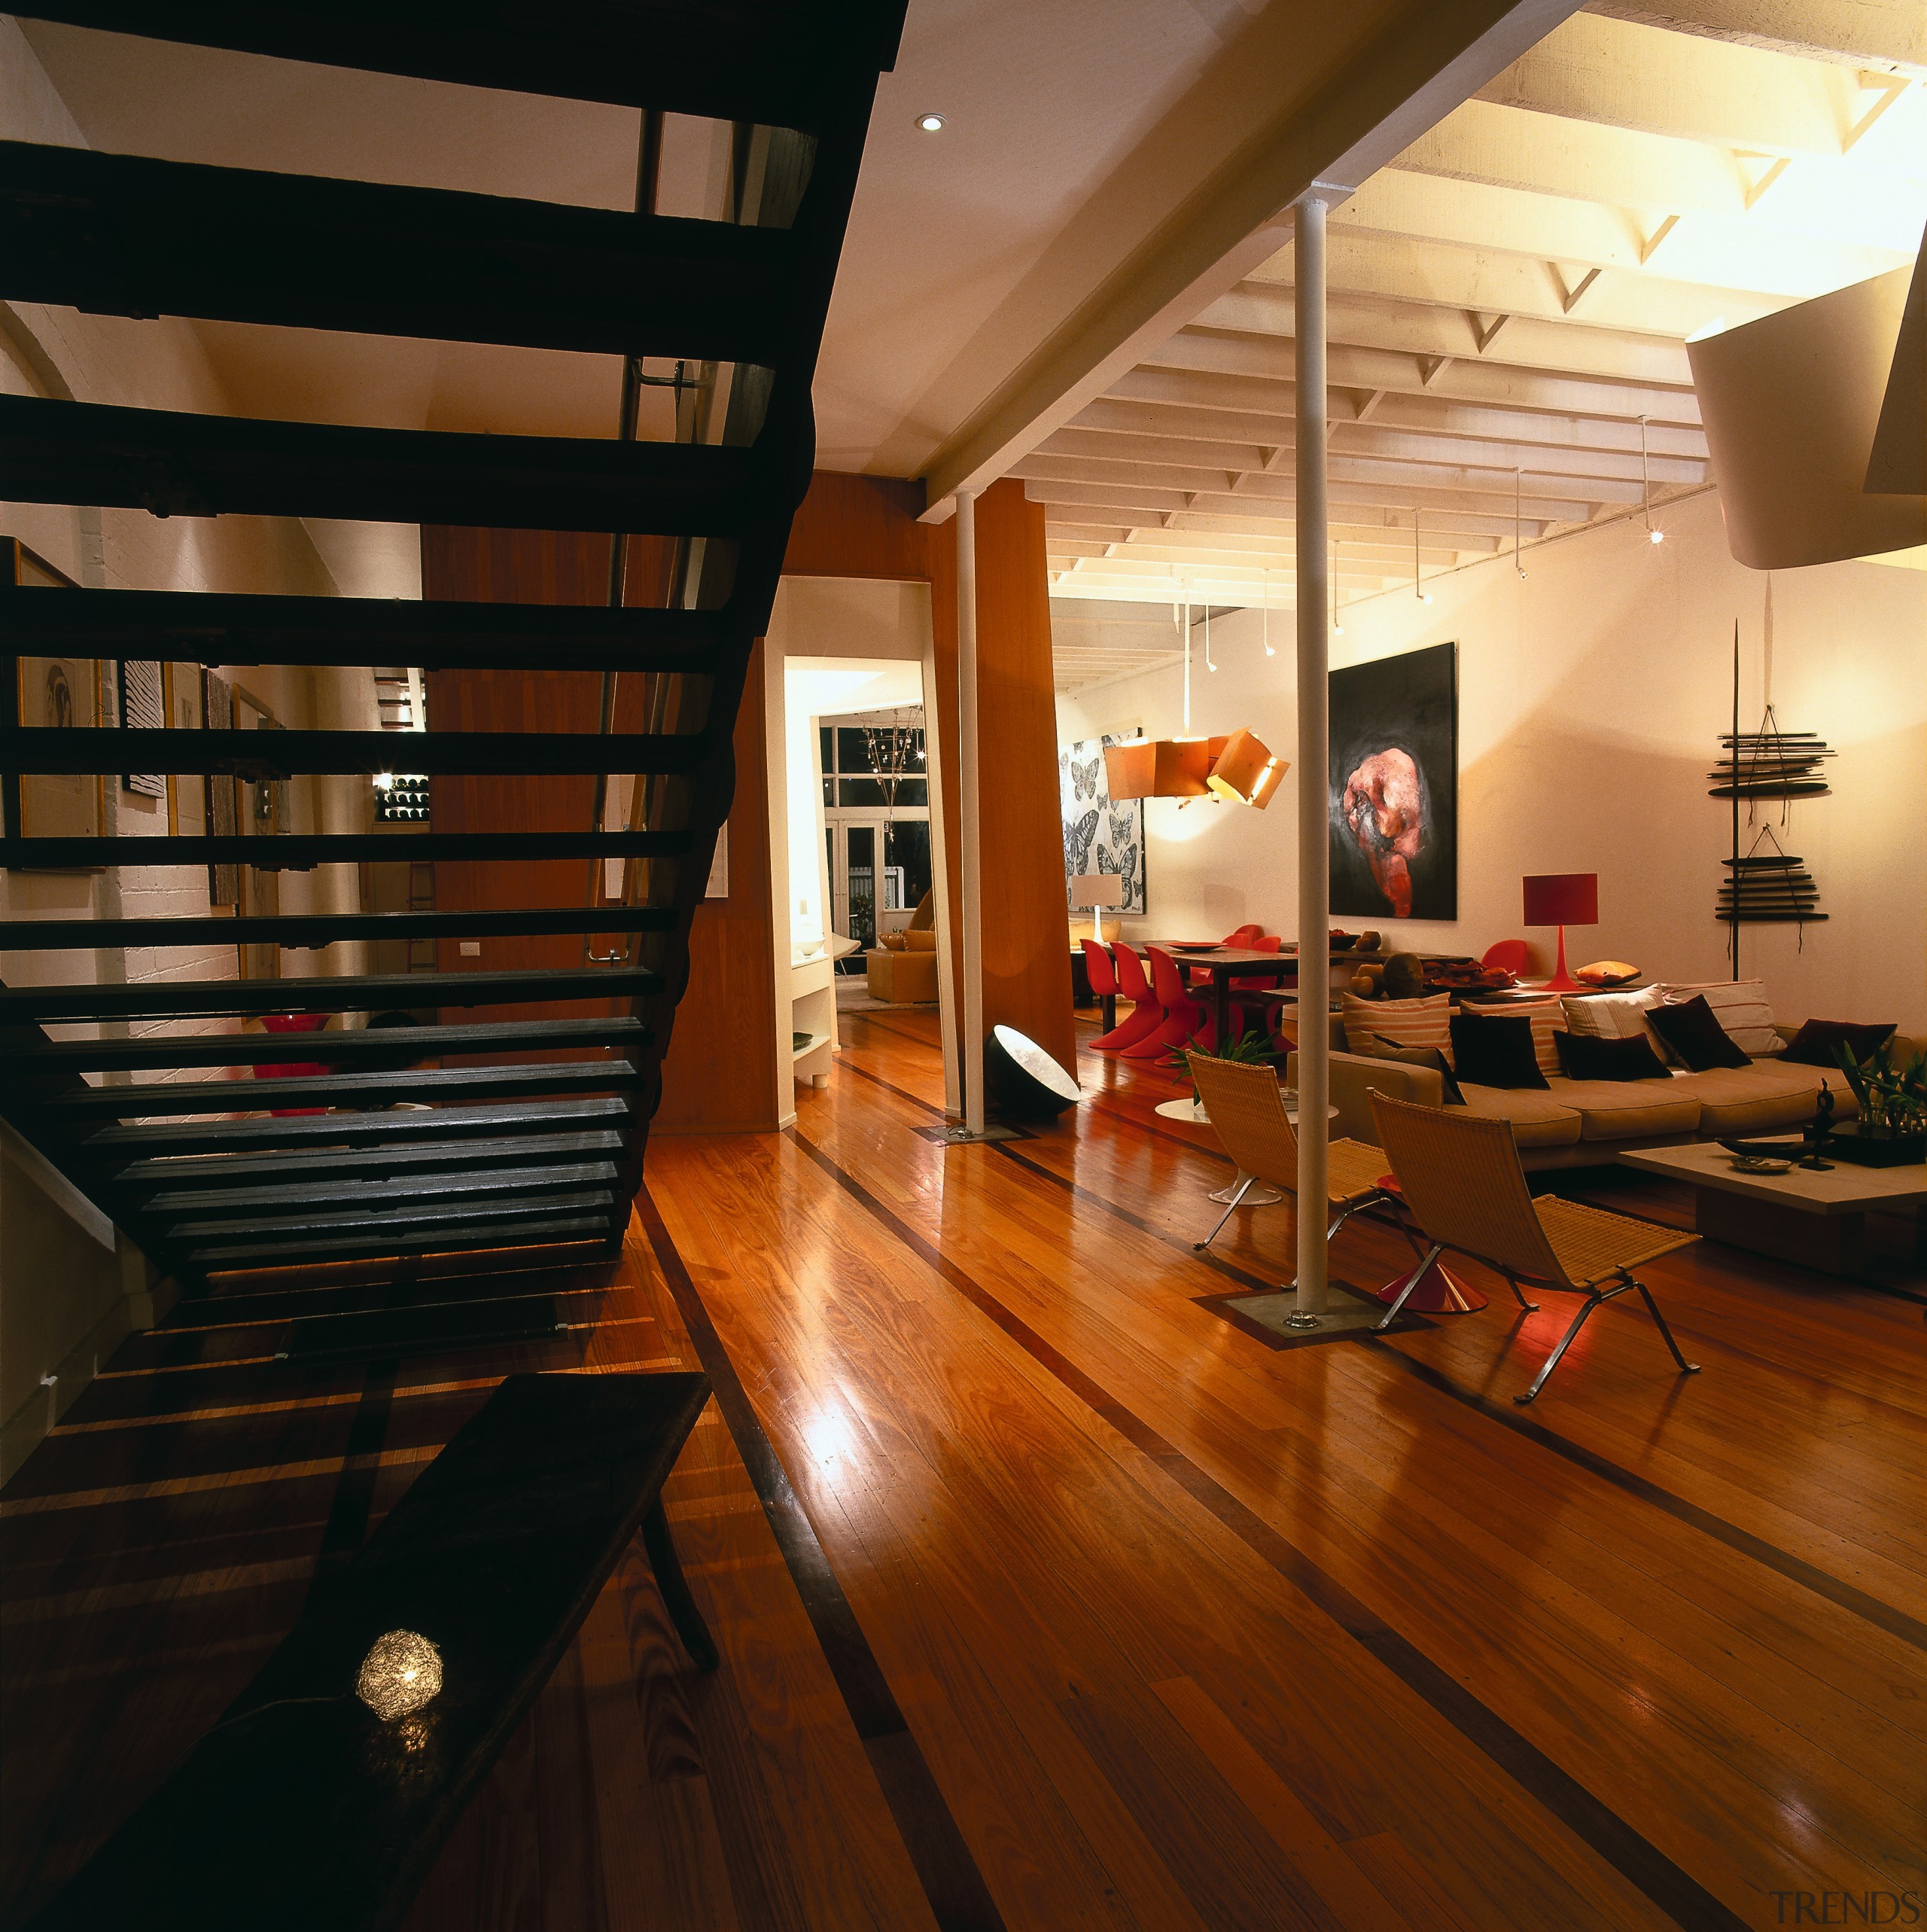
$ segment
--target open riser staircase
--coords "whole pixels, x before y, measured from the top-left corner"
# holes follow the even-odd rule
[[[583,878],[580,904],[139,916],[16,916],[0,928],[0,1111],[150,1257],[187,1284],[226,1269],[620,1239],[629,1217],[699,903],[735,785],[731,740],[753,645],[765,628],[814,450],[809,389],[878,75],[893,62],[905,0],[497,8],[184,4],[33,5],[29,17],[300,61],[641,108],[636,212],[183,163],[67,148],[0,142],[0,295],[93,311],[585,352],[623,358],[621,419],[607,439],[464,434],[187,414],[38,397],[0,397],[0,499],[201,517],[234,514],[606,534],[612,568],[606,605],[553,606],[0,585],[0,760],[8,808],[0,858],[8,868],[244,867],[283,875],[323,865],[575,861]],[[23,820],[22,788],[47,775],[191,771],[256,792],[305,775],[388,773],[398,761],[389,730],[59,727],[21,716],[22,670],[41,660],[483,672],[578,672],[602,678],[601,731],[461,730],[437,720],[406,741],[408,766],[430,779],[594,776],[598,808],[576,829],[287,833],[242,825],[163,836],[44,836]],[[395,940],[443,944],[440,969],[330,977],[148,977],[76,984],[62,955],[199,946],[256,962],[292,949]],[[716,219],[654,213],[664,116],[726,123],[730,165]],[[579,964],[450,971],[446,942],[549,936]],[[282,1013],[361,1015],[432,1008],[440,1023],[271,1040],[244,1022]],[[674,440],[641,434],[645,391],[673,386]],[[312,1056],[323,1071],[236,1083],[235,1071]],[[626,813],[602,809],[611,774],[626,780]]]

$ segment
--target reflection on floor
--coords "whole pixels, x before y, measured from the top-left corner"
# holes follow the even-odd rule
[[[1636,1311],[1603,1310],[1529,1417],[1510,1403],[1559,1333],[1560,1309],[1516,1321],[1501,1284],[1487,1309],[1390,1340],[1274,1352],[1208,1306],[1289,1271],[1290,1208],[1240,1211],[1210,1262],[1192,1254],[1226,1172],[1208,1136],[1152,1115],[1166,1080],[1085,1053],[1086,1104],[1033,1140],[948,1150],[917,1136],[942,1103],[933,1011],[849,1013],[836,1074],[781,1138],[659,1140],[649,1152],[650,1199],[619,1263],[488,1275],[468,1261],[399,1281],[346,1268],[304,1284],[238,1278],[126,1346],[0,1497],[5,1574],[0,1919],[17,1923],[156,1782],[257,1667],[305,1599],[506,1371],[705,1365],[718,1392],[665,1495],[693,1586],[725,1657],[712,1678],[688,1671],[638,1556],[626,1560],[440,1861],[408,1923],[426,1927],[1737,1927],[1775,1924],[1775,1894],[1918,1892],[1927,1783],[1926,1394],[1919,1277],[1855,1287],[1704,1242],[1653,1267],[1653,1285],[1703,1375],[1681,1382]],[[412,1333],[425,1302],[445,1303],[455,1340],[442,1351],[276,1362],[298,1315],[394,1308]],[[1335,1272],[1373,1286],[1408,1251],[1390,1231],[1353,1224],[1338,1240]],[[543,1340],[504,1340],[504,1306],[541,1296],[568,1327]],[[1606,1179],[1615,1205],[1667,1218],[1677,1201]]]

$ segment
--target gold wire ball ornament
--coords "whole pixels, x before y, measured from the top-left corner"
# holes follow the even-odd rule
[[[385,1721],[393,1721],[423,1707],[438,1694],[443,1681],[440,1650],[432,1641],[413,1632],[398,1629],[378,1638],[363,1662],[355,1684],[356,1694]]]

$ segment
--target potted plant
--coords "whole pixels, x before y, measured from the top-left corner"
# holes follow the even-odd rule
[[[1859,1119],[1835,1130],[1827,1151],[1852,1163],[1880,1167],[1910,1165],[1927,1160],[1927,1050],[1918,1054],[1904,1067],[1895,1064],[1890,1044],[1884,1044],[1864,1062],[1856,1062],[1845,1045],[1837,1050],[1838,1059],[1859,1105]]]
[[[1255,1029],[1228,1042],[1222,1041],[1209,1050],[1194,1040],[1171,1050],[1161,1063],[1187,1080],[1190,1074],[1189,1055],[1195,1054],[1248,1065],[1276,1065],[1281,1056],[1281,1052]],[[1202,1105],[1193,1081],[1192,1097],[1194,1105]]]

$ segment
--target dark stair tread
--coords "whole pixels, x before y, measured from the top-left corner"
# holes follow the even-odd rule
[[[445,1169],[464,1171],[482,1180],[510,1162],[539,1167],[565,1158],[620,1155],[626,1146],[621,1133],[604,1130],[574,1135],[561,1132],[418,1147],[397,1147],[262,1155],[207,1155],[135,1160],[104,1177],[106,1186],[134,1193],[145,1188],[218,1188],[269,1175],[297,1186],[355,1175],[419,1176]]]
[[[298,1197],[306,1207],[376,1206],[385,1201],[403,1204],[473,1196],[498,1198],[551,1194],[616,1181],[619,1171],[611,1162],[602,1161],[531,1167],[526,1169],[464,1171],[443,1175],[412,1174],[404,1178],[324,1183],[309,1178],[301,1184]],[[263,1187],[163,1192],[142,1201],[139,1212],[157,1220],[181,1214],[259,1209],[274,1212],[286,1208],[291,1190],[283,1184]]]
[[[168,1226],[167,1239],[175,1242],[257,1236],[264,1239],[301,1239],[360,1232],[376,1233],[409,1225],[440,1226],[495,1219],[504,1222],[562,1214],[607,1213],[614,1208],[613,1196],[607,1190],[591,1189],[520,1201],[491,1196],[485,1199],[438,1202],[404,1199],[328,1212],[304,1202],[300,1212],[178,1221]]]
[[[710,754],[707,735],[576,732],[309,730],[116,729],[76,727],[0,730],[0,759],[9,771],[60,774],[90,770],[233,773],[251,778],[325,774],[370,775],[402,769],[419,773],[498,776],[591,774],[601,772],[686,773],[702,765]]]
[[[149,509],[160,515],[236,513],[521,528],[626,531],[671,536],[738,536],[762,501],[754,447],[402,430],[215,416],[21,396],[0,396],[0,498],[23,501]]]
[[[236,1152],[288,1147],[450,1143],[506,1130],[513,1133],[555,1132],[630,1120],[633,1111],[627,1098],[611,1098],[510,1105],[439,1108],[419,1113],[355,1113],[152,1126],[129,1123],[104,1127],[66,1149],[65,1160],[96,1162],[175,1153]]]
[[[403,832],[215,836],[193,834],[0,839],[0,865],[17,870],[59,870],[137,864],[145,868],[236,864],[265,871],[305,871],[330,863],[382,863],[683,857],[693,851],[697,835],[691,830],[442,833],[412,829]]]
[[[101,313],[154,315],[529,346],[547,350],[769,365],[783,349],[796,242],[788,230],[450,190],[202,165],[65,147],[0,142],[0,242],[11,297]]]
[[[42,1117],[53,1123],[105,1117],[125,1120],[202,1113],[253,1112],[274,1108],[373,1104],[384,1108],[397,1101],[440,1102],[455,1105],[470,1098],[498,1098],[627,1087],[640,1077],[632,1062],[620,1059],[264,1077],[204,1082],[163,1081],[84,1088],[46,1096],[38,1103]],[[276,1043],[314,1041],[315,1035],[266,1035]]]
[[[565,1216],[550,1220],[510,1221],[323,1239],[291,1239],[189,1248],[186,1257],[197,1269],[224,1271],[294,1266],[309,1262],[489,1248],[529,1248],[606,1240],[620,1231],[621,1223],[608,1213],[599,1215]]]
[[[272,1065],[318,1059],[339,1068],[359,1060],[409,1056],[422,1057],[598,1047],[639,1048],[649,1039],[649,1028],[632,1016],[615,1016],[372,1028],[331,1029],[296,1034],[262,1032],[161,1035],[140,1038],[49,1041],[23,1048],[0,1039],[0,1062],[11,1062],[22,1073],[47,1068],[124,1071],[232,1065]]]
[[[230,980],[160,982],[130,984],[0,986],[0,1025],[41,1021],[238,1016],[315,1011],[339,1013],[438,1007],[551,1004],[575,1000],[644,998],[664,991],[662,976],[650,968],[613,967],[287,978],[271,981]]]
[[[546,6],[537,12],[476,9],[446,0],[417,0],[405,9],[353,0],[292,8],[261,7],[256,0],[36,0],[25,17],[375,72],[772,126],[814,129],[843,105],[839,82],[890,69],[896,59],[905,8],[871,0],[825,10],[769,0],[708,0],[699,20],[685,5],[659,0]]]
[[[703,673],[730,632],[726,611],[530,605],[122,590],[47,590],[0,583],[0,629],[17,650],[36,654],[159,658],[218,666],[263,663],[329,666],[406,663],[426,669],[543,669]]]
[[[554,907],[507,910],[339,913],[303,913],[107,919],[0,920],[0,952],[269,943],[313,950],[346,939],[398,940],[502,936],[666,932],[677,923],[672,907],[612,905],[598,907]],[[419,995],[410,1004],[426,1004]]]

